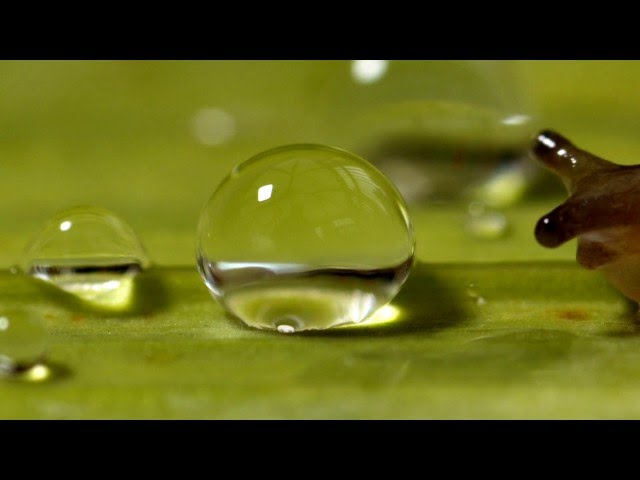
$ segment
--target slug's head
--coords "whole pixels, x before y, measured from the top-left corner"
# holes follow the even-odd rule
[[[633,301],[640,302],[640,165],[628,166],[616,165],[578,148],[559,134],[546,130],[537,135],[532,148],[532,154],[546,167],[562,179],[570,194],[569,198],[538,221],[535,230],[537,242],[548,248],[556,247],[574,238],[578,237],[577,260],[586,269],[600,269],[612,285]]]
[[[561,178],[570,193],[570,197],[563,203],[540,219],[535,227],[535,235],[538,243],[549,248],[556,247],[575,237],[588,233],[637,223],[640,219],[637,214],[640,198],[640,188],[628,186],[637,184],[640,177],[638,168],[620,166],[589,153],[577,147],[562,135],[550,130],[544,130],[537,135],[532,147],[532,153],[543,165]]]

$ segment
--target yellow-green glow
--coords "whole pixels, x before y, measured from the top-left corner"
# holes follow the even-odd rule
[[[346,325],[340,328],[348,328],[375,327],[392,323],[399,319],[401,317],[402,311],[400,308],[390,304],[388,304],[382,307],[367,320],[358,324]]]
[[[54,282],[58,287],[70,293],[87,302],[99,307],[117,310],[127,309],[131,304],[135,284],[134,280],[135,276],[130,274],[115,276],[110,276],[93,274],[91,275],[68,275],[56,278]]]

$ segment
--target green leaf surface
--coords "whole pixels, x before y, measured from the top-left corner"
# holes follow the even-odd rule
[[[229,169],[259,152],[286,143],[321,143],[349,149],[366,157],[353,138],[366,136],[346,116],[371,102],[367,92],[347,86],[349,65],[331,62],[0,62],[0,269],[16,264],[29,239],[52,214],[78,204],[97,204],[119,213],[139,234],[156,266],[138,278],[131,308],[118,314],[98,311],[46,285],[4,270],[0,271],[0,307],[29,307],[41,315],[51,333],[47,380],[0,379],[0,418],[640,418],[640,336],[634,306],[611,288],[597,272],[584,271],[575,262],[575,242],[550,251],[537,245],[532,234],[536,220],[562,201],[561,194],[532,196],[502,211],[510,223],[506,234],[497,240],[481,240],[468,233],[465,202],[411,205],[419,262],[393,305],[399,316],[394,322],[291,336],[253,330],[225,314],[208,293],[195,269],[195,230],[200,208]],[[424,78],[385,86],[392,93],[427,84],[439,101],[453,91],[486,106],[496,101],[510,113],[532,115],[537,125],[553,128],[595,153],[620,163],[639,163],[640,62],[455,62],[433,63]],[[234,117],[236,134],[228,143],[207,146],[195,139],[193,123],[201,109],[221,109]],[[485,86],[494,85],[498,101]]]
[[[254,330],[231,318],[212,300],[194,268],[158,268],[141,275],[135,289],[140,302],[129,311],[115,315],[96,311],[39,282],[7,273],[0,275],[0,287],[12,304],[27,304],[41,314],[51,331],[50,378],[42,382],[10,381],[1,382],[2,418],[530,418],[637,417],[640,413],[640,338],[631,305],[611,289],[599,276],[567,262],[417,265],[404,289],[393,303],[400,316],[392,323],[343,328],[309,334],[285,335]]]

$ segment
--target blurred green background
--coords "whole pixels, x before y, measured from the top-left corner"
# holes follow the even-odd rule
[[[29,304],[40,310],[52,334],[50,382],[1,382],[0,416],[4,418],[386,418],[640,417],[639,344],[629,305],[596,274],[576,267],[574,241],[553,251],[536,245],[532,230],[538,218],[565,198],[559,181],[543,174],[519,201],[499,206],[509,223],[504,235],[489,239],[470,234],[467,226],[469,197],[462,193],[470,179],[491,173],[499,156],[519,160],[526,170],[533,165],[524,155],[530,135],[541,127],[554,128],[584,148],[619,163],[638,163],[640,139],[636,132],[640,116],[640,62],[542,61],[474,61],[392,62],[360,71],[349,61],[0,61],[0,186],[4,200],[0,205],[0,268],[15,265],[29,238],[48,217],[76,204],[96,204],[117,212],[137,231],[159,269],[138,287],[141,303],[130,315],[106,316],[1,273],[2,304]],[[418,265],[395,304],[402,314],[396,325],[311,336],[284,337],[250,330],[225,315],[209,296],[195,270],[195,229],[201,206],[232,167],[259,152],[283,144],[310,142],[345,148],[388,167],[411,156],[407,178],[451,186],[450,196],[411,200],[410,209],[416,230]],[[430,158],[439,157],[442,165],[430,180]]]
[[[622,163],[634,163],[640,148],[640,141],[634,131],[640,107],[640,94],[635,86],[640,78],[640,64],[635,62],[537,61],[503,62],[428,62],[393,77],[394,63],[388,69],[388,79],[382,78],[386,91],[370,93],[374,86],[353,82],[350,62],[298,61],[152,61],[7,61],[0,63],[0,157],[3,163],[0,184],[5,200],[0,207],[0,265],[7,266],[15,262],[26,242],[41,222],[58,211],[77,204],[99,204],[120,213],[140,234],[155,262],[165,265],[192,264],[195,225],[202,205],[231,167],[266,149],[282,144],[305,142],[323,143],[354,150],[367,158],[369,152],[354,140],[365,135],[368,126],[351,121],[372,104],[388,100],[409,99],[454,99],[473,104],[496,106],[506,112],[530,115],[535,125],[555,128],[584,147]],[[554,203],[555,199],[509,216],[515,237],[488,244],[468,241],[459,208],[438,210],[430,205],[412,206],[418,231],[419,258],[432,262],[539,259],[569,259],[574,255],[570,246],[551,251],[536,247],[531,233],[532,221]],[[442,115],[433,113],[434,124],[440,124]],[[482,129],[473,140],[482,143]],[[456,125],[444,126],[456,134]]]

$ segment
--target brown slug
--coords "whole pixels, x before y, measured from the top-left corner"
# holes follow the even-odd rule
[[[632,300],[640,303],[640,165],[622,166],[603,159],[577,147],[556,132],[545,130],[537,135],[531,152],[543,165],[561,178],[569,192],[569,198],[562,204],[541,218],[535,227],[535,236],[539,244],[552,249],[576,237],[578,242],[576,258],[581,267],[601,270],[611,284]]]

